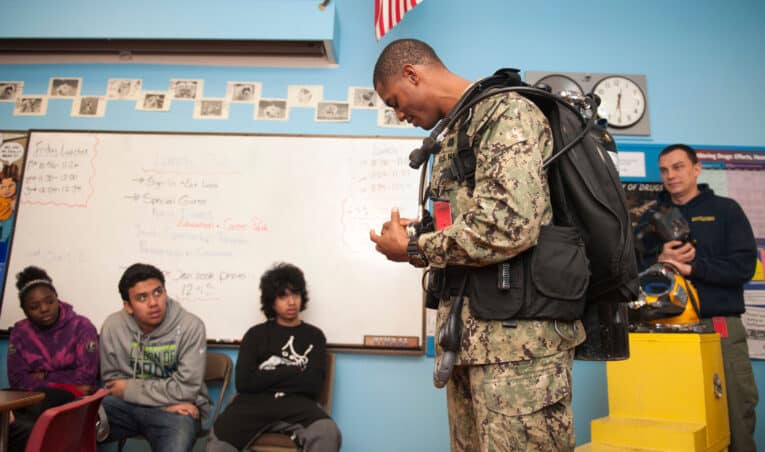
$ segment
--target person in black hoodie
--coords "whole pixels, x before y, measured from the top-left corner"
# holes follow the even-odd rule
[[[705,184],[696,184],[702,168],[694,149],[684,144],[673,144],[663,149],[659,156],[659,164],[664,190],[658,194],[657,207],[673,207],[678,209],[690,226],[690,240],[685,242],[674,240],[661,244],[654,235],[645,235],[642,240],[643,250],[639,265],[641,271],[656,262],[667,262],[675,266],[682,275],[690,279],[698,291],[700,304],[700,316],[710,332],[713,328],[720,336],[726,380],[731,437],[729,451],[752,451],[756,449],[753,435],[755,427],[755,410],[758,400],[758,393],[749,356],[745,330],[740,316],[745,310],[743,287],[752,277],[756,269],[757,249],[751,225],[739,204],[732,199],[718,196]],[[639,226],[647,223],[652,211],[647,211],[638,222]]]
[[[246,449],[263,432],[281,432],[291,435],[304,452],[337,452],[342,441],[338,427],[317,402],[325,377],[326,338],[320,329],[301,320],[299,313],[305,309],[309,299],[303,272],[294,265],[282,263],[274,266],[260,278],[261,308],[268,320],[249,329],[242,340],[236,365],[235,376],[237,395],[216,421],[207,446],[207,452],[226,452]]]

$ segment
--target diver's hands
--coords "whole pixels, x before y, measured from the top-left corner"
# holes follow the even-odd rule
[[[389,260],[397,262],[408,262],[407,248],[409,237],[405,229],[413,220],[400,218],[400,214],[398,209],[395,208],[391,210],[390,220],[384,223],[379,236],[374,230],[370,230],[370,240],[376,244],[375,249]]]
[[[692,262],[695,258],[695,248],[691,243],[687,242],[684,243],[674,239],[673,241],[667,242],[663,245],[662,251],[657,260],[660,262],[667,261],[674,261],[685,264]]]

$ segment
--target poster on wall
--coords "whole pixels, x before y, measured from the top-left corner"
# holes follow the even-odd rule
[[[622,184],[625,194],[633,228],[637,226],[638,219],[648,210],[655,206],[658,193],[664,188],[661,182],[623,182]]]
[[[744,296],[746,307],[746,311],[741,318],[747,333],[747,341],[750,357],[760,359],[765,359],[765,265],[765,239],[757,238],[757,263],[755,273],[751,281],[744,286]]]
[[[0,163],[1,167],[0,174],[0,277],[5,280],[6,267],[16,212],[18,191],[23,172],[24,155],[27,143],[28,133],[24,132],[0,132]],[[3,296],[0,292],[0,301]]]
[[[733,150],[717,150],[701,149],[696,151],[703,168],[698,182],[708,184],[715,194],[735,199],[744,211],[751,225],[757,244],[757,264],[754,276],[744,287],[744,299],[746,306],[746,311],[741,318],[747,333],[747,341],[751,358],[765,359],[765,277],[763,264],[765,260],[765,210],[761,201],[765,195],[765,187],[762,183],[765,153]]]

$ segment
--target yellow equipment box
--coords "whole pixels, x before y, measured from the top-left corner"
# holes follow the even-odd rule
[[[591,424],[592,443],[576,450],[609,451],[623,450],[700,451],[725,451],[730,441],[724,371],[722,361],[719,338],[716,333],[703,334],[689,333],[630,333],[630,356],[628,360],[606,362],[610,416],[593,420]]]

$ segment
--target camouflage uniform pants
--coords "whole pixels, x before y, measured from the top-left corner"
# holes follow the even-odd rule
[[[542,451],[572,451],[575,446],[571,400],[571,371],[573,363],[573,350],[567,350],[546,357],[522,361],[471,366],[456,366],[447,387],[447,398],[452,452],[461,451],[479,452]]]

